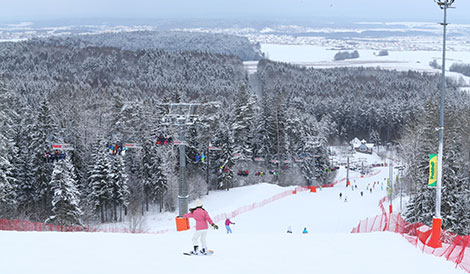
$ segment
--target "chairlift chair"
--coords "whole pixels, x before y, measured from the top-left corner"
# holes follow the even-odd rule
[[[46,151],[44,158],[45,162],[50,163],[51,163],[57,160],[65,160],[67,156],[66,151],[73,151],[74,149],[72,145],[70,144],[59,143],[55,143],[51,145],[51,150],[55,152],[52,152]]]
[[[55,150],[66,151],[68,150],[73,151],[74,149],[72,145],[71,144],[59,143],[55,143],[51,145],[52,149]]]

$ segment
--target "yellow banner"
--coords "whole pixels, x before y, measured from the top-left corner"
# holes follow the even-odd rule
[[[430,154],[429,157],[429,174],[428,187],[436,187],[437,183],[437,166],[438,158],[437,154]]]

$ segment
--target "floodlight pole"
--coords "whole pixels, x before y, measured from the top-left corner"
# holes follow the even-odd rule
[[[446,51],[447,17],[447,9],[453,4],[454,0],[440,0],[436,2],[439,6],[444,12],[444,20],[441,24],[443,27],[443,49],[441,81],[441,89],[440,112],[439,142],[438,148],[437,179],[436,186],[436,190],[435,215],[433,219],[433,225],[431,237],[429,241],[429,246],[436,248],[442,246],[440,239],[442,222],[441,209],[441,205],[443,169],[443,148],[444,126],[444,105],[446,84],[445,81],[445,71]]]
[[[437,177],[436,200],[436,218],[441,218],[441,194],[443,171],[442,165],[443,151],[443,146],[444,124],[444,111],[445,89],[446,88],[445,81],[445,72],[446,50],[446,42],[447,20],[447,16],[448,0],[446,0],[441,7],[444,11],[444,22],[440,24],[443,25],[443,55],[442,62],[441,85],[440,115],[439,141],[438,154],[438,164]]]
[[[393,212],[393,159],[391,158],[390,157],[389,170],[388,188],[389,194],[389,213],[392,214]]]

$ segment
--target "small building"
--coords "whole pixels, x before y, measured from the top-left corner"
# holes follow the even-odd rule
[[[355,151],[357,147],[358,148],[361,144],[361,142],[357,137],[353,139],[350,143],[350,144]]]
[[[359,140],[358,138],[354,138],[350,143],[355,151],[362,153],[372,154],[373,148],[374,148],[374,144],[370,143],[367,143],[366,140]]]

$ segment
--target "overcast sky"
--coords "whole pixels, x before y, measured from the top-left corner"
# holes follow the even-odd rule
[[[220,18],[238,18],[243,17],[267,19],[289,18],[310,19],[330,19],[330,21],[347,18],[355,20],[382,21],[398,20],[417,21],[437,21],[442,20],[442,13],[433,0],[295,0],[160,0],[0,0],[0,17],[2,21],[58,19],[71,18],[98,18],[102,17],[115,18]],[[454,6],[458,8],[449,11],[449,20],[462,23],[470,23],[470,0],[456,0]]]

